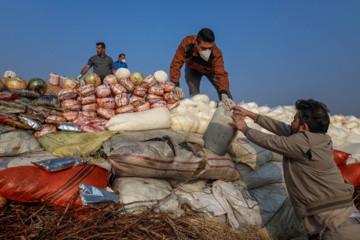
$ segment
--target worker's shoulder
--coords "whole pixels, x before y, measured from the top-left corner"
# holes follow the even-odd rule
[[[186,44],[195,43],[196,41],[196,37],[198,36],[194,35],[190,35],[188,36],[187,36],[181,41]]]

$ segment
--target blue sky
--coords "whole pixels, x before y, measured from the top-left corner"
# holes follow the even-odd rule
[[[225,68],[229,72],[230,89],[236,103],[253,101],[260,105],[266,105],[273,107],[280,105],[294,105],[295,100],[312,98],[324,102],[333,114],[354,115],[360,118],[360,1],[356,0],[335,1],[331,0],[244,1],[70,1],[14,1],[1,1],[1,12],[0,31],[1,35],[0,54],[0,75],[9,70],[16,72],[18,76],[27,79],[39,77],[46,81],[50,72],[75,78],[87,63],[89,57],[96,54],[95,42],[102,41],[106,43],[106,53],[116,61],[119,53],[124,52],[131,72],[140,72],[146,75],[161,69],[168,72],[174,54],[181,40],[188,35],[195,35],[203,27],[211,28],[215,32],[216,43],[223,53]],[[207,79],[203,77],[200,91],[209,95],[211,99],[217,100],[217,94]],[[183,66],[180,84],[188,97],[188,92],[184,77]]]

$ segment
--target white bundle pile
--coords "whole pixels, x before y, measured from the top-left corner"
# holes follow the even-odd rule
[[[179,130],[189,132],[204,134],[209,123],[216,109],[217,105],[216,101],[211,101],[207,95],[203,94],[197,94],[191,98],[185,99],[180,101],[180,105],[176,108],[171,111],[171,128],[175,130]]]
[[[330,114],[330,125],[328,130],[328,134],[332,139],[334,147],[338,147],[343,145],[348,142],[355,143],[360,143],[360,119],[353,116],[333,115],[332,117]],[[261,115],[268,116],[274,119],[290,124],[292,122],[297,110],[296,110],[295,106],[279,106],[271,108],[267,106],[258,106],[255,102],[251,102],[247,103],[242,102],[237,105],[246,109]],[[250,127],[255,128],[268,133],[268,131],[262,128],[253,122],[249,117],[244,120],[249,124]]]

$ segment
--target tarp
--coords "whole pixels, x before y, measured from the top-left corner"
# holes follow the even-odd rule
[[[104,142],[108,140],[115,135],[122,132],[110,131],[94,132],[86,133],[68,132],[64,131],[46,135],[38,139],[42,147],[46,150],[57,156],[63,157],[66,156],[74,156],[81,157],[85,158],[93,154],[101,147]]]

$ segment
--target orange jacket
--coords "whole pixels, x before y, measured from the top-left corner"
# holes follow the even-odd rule
[[[203,73],[215,72],[216,77],[219,88],[218,90],[219,94],[225,93],[228,94],[229,90],[229,85],[228,74],[225,70],[224,63],[221,50],[215,44],[212,50],[212,54],[214,58],[211,66],[206,67],[197,63],[193,60],[186,58],[187,48],[189,44],[196,44],[196,35],[191,35],[193,36],[188,36],[183,39],[178,48],[171,63],[170,68],[170,80],[179,86],[179,81],[181,74],[180,70],[183,65],[185,60],[187,65],[191,68],[200,72]],[[199,57],[199,54],[196,47],[195,45],[192,56]]]

